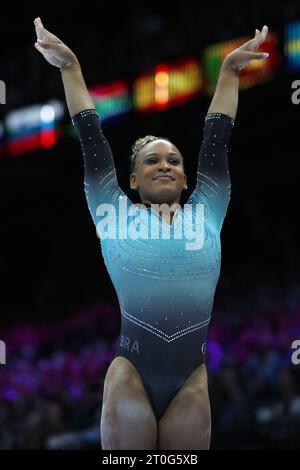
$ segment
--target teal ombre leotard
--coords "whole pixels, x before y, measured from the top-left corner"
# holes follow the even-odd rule
[[[230,198],[230,181],[227,158],[229,140],[234,122],[230,117],[217,113],[207,115],[205,119],[204,138],[199,157],[196,187],[187,202],[194,208],[196,204],[204,204],[204,243],[201,249],[187,250],[186,237],[176,238],[179,229],[197,221],[197,211],[193,210],[193,219],[184,218],[180,207],[175,211],[171,226],[161,218],[155,209],[145,207],[135,214],[118,217],[121,213],[119,203],[124,200],[127,210],[136,207],[126,196],[118,184],[111,148],[102,132],[99,117],[95,110],[89,109],[73,116],[72,121],[79,134],[84,161],[85,177],[85,192],[90,212],[96,226],[103,217],[95,212],[100,204],[112,204],[116,215],[116,238],[106,238],[100,234],[103,258],[118,297],[121,313],[121,327],[117,355],[124,356],[135,366],[141,377],[157,418],[161,417],[168,404],[195,368],[204,362],[207,329],[209,324],[216,285],[220,274],[220,233]],[[121,237],[119,228],[134,227],[145,237]],[[153,239],[144,236],[151,224],[161,230],[159,238]],[[163,234],[170,229],[170,237],[163,238]]]

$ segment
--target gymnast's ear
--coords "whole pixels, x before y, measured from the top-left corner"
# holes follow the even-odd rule
[[[134,171],[132,174],[131,172],[130,179],[130,189],[135,190],[137,191],[138,189],[138,185],[136,181],[136,176]]]

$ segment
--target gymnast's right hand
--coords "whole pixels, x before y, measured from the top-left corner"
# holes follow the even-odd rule
[[[36,48],[44,57],[50,64],[61,69],[65,66],[74,62],[77,62],[77,59],[74,53],[56,36],[45,29],[39,17],[34,19],[34,23],[37,36],[37,41],[34,45]]]

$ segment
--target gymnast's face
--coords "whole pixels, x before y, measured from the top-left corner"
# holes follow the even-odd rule
[[[139,192],[142,203],[154,203],[159,204],[166,203],[170,204],[179,203],[182,190],[187,188],[187,179],[184,172],[183,159],[180,152],[172,143],[162,139],[158,139],[143,146],[137,156],[134,170],[130,176],[130,185],[131,189],[140,191]]]

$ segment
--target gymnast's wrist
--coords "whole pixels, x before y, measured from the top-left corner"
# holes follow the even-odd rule
[[[238,77],[239,77],[239,71],[235,64],[231,59],[229,55],[224,58],[221,68],[220,73],[221,74],[225,76]]]
[[[67,72],[70,73],[76,73],[81,72],[81,69],[80,64],[76,56],[74,55],[71,57],[70,57],[60,69],[61,73]]]

